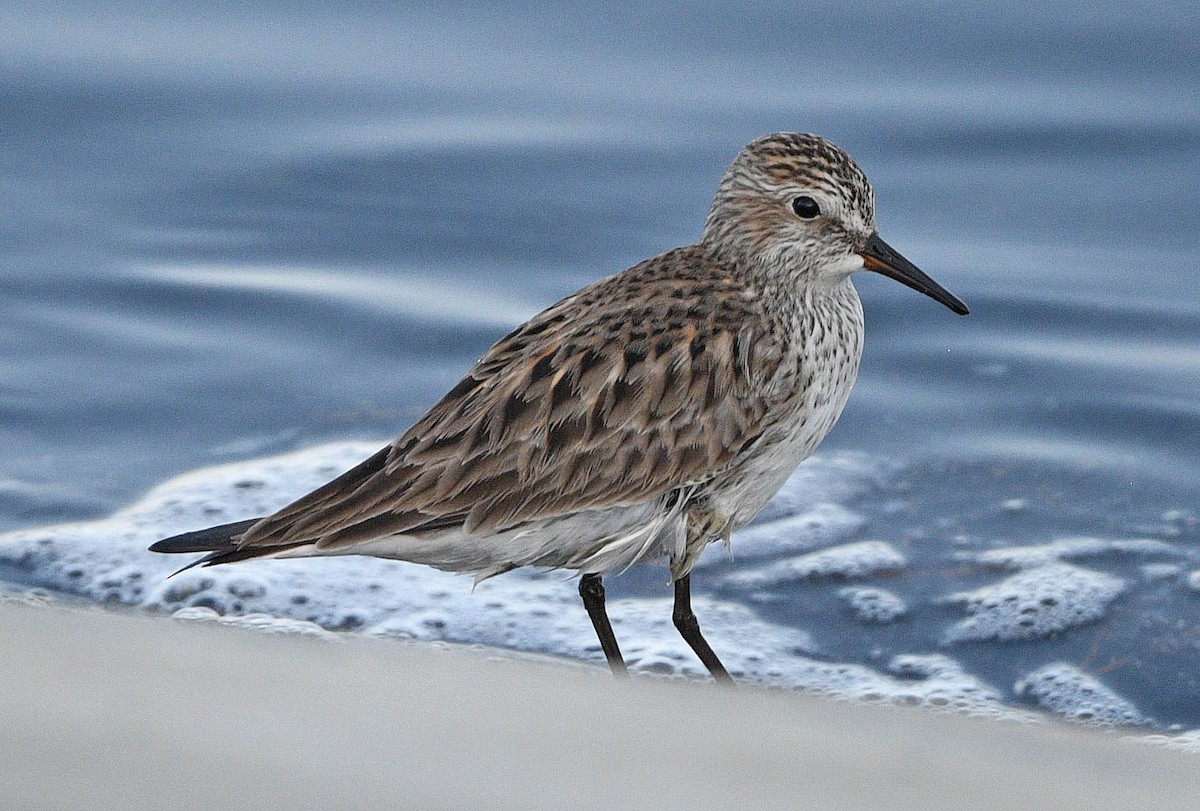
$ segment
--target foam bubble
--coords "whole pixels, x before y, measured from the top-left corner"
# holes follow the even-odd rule
[[[1132,703],[1118,695],[1098,680],[1071,664],[1060,662],[1047,665],[1028,674],[1014,685],[1016,694],[1032,696],[1041,707],[1069,720],[1104,726],[1127,725],[1141,725],[1151,723]]]
[[[891,622],[906,614],[908,609],[905,601],[891,592],[878,588],[858,586],[849,586],[841,589],[838,594],[847,604],[859,619],[866,622],[886,623]]]
[[[1010,710],[999,711],[1002,699],[998,690],[970,674],[953,658],[940,654],[904,654],[893,657],[888,664],[889,672],[921,686],[920,697],[910,696],[908,700],[896,700],[894,696],[889,698],[890,703],[918,703],[924,706],[950,709],[974,715],[984,715],[1034,723],[1039,720],[1036,715]]]
[[[861,577],[873,573],[903,569],[907,563],[906,558],[886,542],[872,540],[845,544],[783,560],[761,568],[738,572],[728,575],[724,580],[733,585],[757,588],[791,582],[817,576]]]
[[[943,637],[946,643],[995,639],[1014,640],[1040,637],[1093,620],[1103,615],[1109,603],[1125,589],[1124,581],[1111,575],[1061,563],[1053,563],[1022,571],[1000,582],[971,591],[948,595],[943,602],[964,603],[969,616],[952,626]]]

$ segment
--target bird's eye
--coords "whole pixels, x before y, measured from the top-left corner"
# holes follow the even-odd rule
[[[792,202],[792,208],[796,215],[802,219],[812,219],[816,217],[820,214],[820,209],[818,203],[811,197],[806,195],[795,198]]]

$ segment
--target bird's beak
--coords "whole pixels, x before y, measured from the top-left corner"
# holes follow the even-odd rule
[[[893,249],[875,233],[871,235],[863,249],[859,251],[865,269],[877,272],[889,277],[941,303],[959,315],[965,315],[970,312],[965,304]]]

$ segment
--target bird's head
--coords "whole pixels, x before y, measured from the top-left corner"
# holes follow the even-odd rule
[[[875,194],[864,173],[845,152],[824,138],[812,134],[778,133],[754,140],[739,153],[722,178],[706,223],[702,242],[711,249],[738,262],[776,270],[810,282],[843,281],[850,273],[865,269],[881,273],[933,298],[961,315],[969,312],[963,303],[882,241],[875,227]]]

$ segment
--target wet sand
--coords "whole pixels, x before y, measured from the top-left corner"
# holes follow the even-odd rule
[[[573,807],[668,808],[1200,808],[1200,759],[1059,723],[1025,724],[939,715],[925,710],[848,704],[806,695],[641,679],[621,685],[597,669],[487,655],[477,650],[345,638],[334,642],[158,619],[0,603],[5,642],[0,661],[0,808],[569,808]]]

